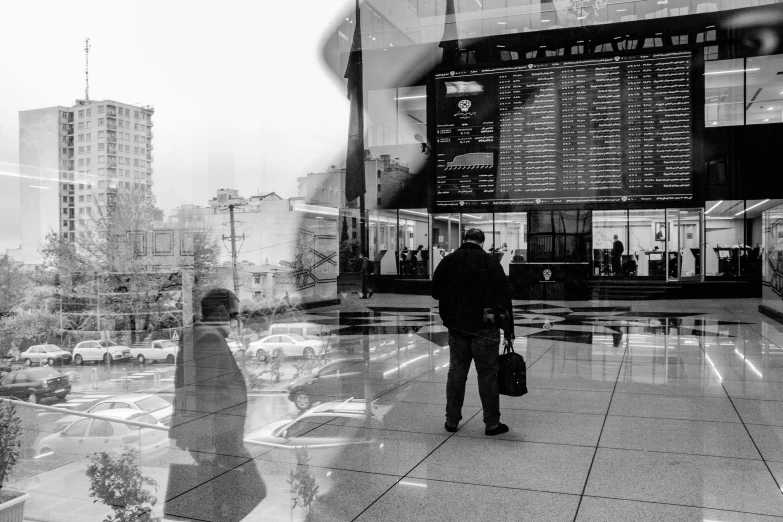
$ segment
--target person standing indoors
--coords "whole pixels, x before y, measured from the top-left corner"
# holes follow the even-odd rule
[[[445,430],[455,433],[459,427],[467,377],[471,361],[475,361],[486,435],[497,435],[508,431],[508,426],[500,422],[498,378],[499,360],[500,328],[503,332],[508,343],[514,338],[513,316],[509,282],[500,264],[494,257],[483,250],[485,235],[481,230],[473,228],[465,232],[463,245],[440,262],[433,276],[432,285],[432,297],[438,300],[440,317],[449,331],[450,363],[447,384],[447,398]]]
[[[366,256],[363,256],[360,271],[362,290],[362,299],[366,299],[371,298],[374,292],[371,287],[371,277],[374,271],[374,263],[369,260]]]
[[[622,254],[624,250],[624,244],[619,240],[617,235],[614,235],[613,238],[612,256],[611,261],[613,274],[616,276],[621,274],[621,264]]]

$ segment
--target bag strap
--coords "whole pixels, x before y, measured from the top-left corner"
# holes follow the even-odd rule
[[[503,355],[510,353],[515,353],[513,346],[513,340],[511,339],[505,339],[504,346],[504,350]]]

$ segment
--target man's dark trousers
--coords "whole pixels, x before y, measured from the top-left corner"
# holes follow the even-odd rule
[[[475,362],[478,378],[479,393],[483,409],[483,417],[486,426],[496,426],[500,420],[499,403],[498,376],[499,366],[499,348],[500,338],[498,329],[493,328],[470,333],[449,329],[450,357],[450,366],[447,383],[447,404],[446,411],[447,423],[451,426],[457,426],[462,417],[461,412],[464,400],[466,382],[472,359]]]

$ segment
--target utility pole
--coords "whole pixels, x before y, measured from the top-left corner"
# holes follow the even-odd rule
[[[239,298],[239,279],[237,265],[236,237],[235,230],[234,211],[235,205],[232,203],[228,205],[230,220],[230,230],[231,252],[232,261],[234,294]]]
[[[222,236],[222,240],[230,239],[231,247],[232,273],[234,293],[237,299],[240,299],[240,280],[237,265],[237,256],[236,239],[245,240],[244,234],[237,238],[235,227],[234,210],[247,204],[247,200],[238,195],[238,191],[222,189],[218,191],[217,197],[210,200],[210,206],[215,209],[228,209],[230,220],[230,236]],[[240,316],[238,323],[238,328],[239,342],[243,344],[242,329],[242,321]]]

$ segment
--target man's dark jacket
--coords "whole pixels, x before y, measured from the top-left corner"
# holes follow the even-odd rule
[[[487,328],[483,321],[484,308],[495,307],[496,311],[504,311],[509,319],[498,326],[508,335],[513,335],[513,316],[509,282],[499,262],[490,254],[486,253],[480,245],[466,241],[461,247],[440,262],[433,276],[432,287],[432,297],[439,300],[439,310],[442,321],[448,329],[466,332],[474,332]]]

